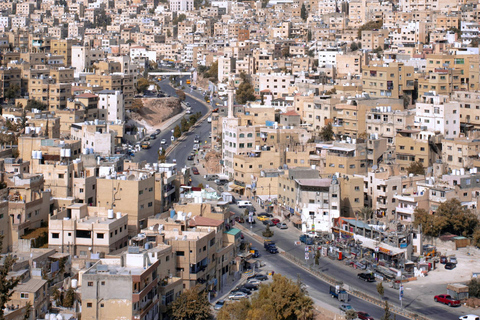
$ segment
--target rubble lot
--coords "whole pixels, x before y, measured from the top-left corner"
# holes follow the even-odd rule
[[[220,172],[221,172],[220,162],[221,158],[221,154],[215,151],[208,151],[205,155],[205,156],[202,162],[206,170],[206,174],[216,174]]]
[[[409,282],[408,286],[414,287],[419,285],[421,286],[434,283],[439,284],[460,283],[464,283],[470,280],[472,275],[472,271],[480,271],[480,250],[472,246],[455,250],[449,250],[440,246],[436,246],[442,256],[455,256],[457,259],[457,265],[455,269],[451,270],[446,270],[442,264],[437,264],[437,269],[430,271],[426,277],[418,277],[416,281]]]
[[[148,132],[154,131],[159,128],[164,121],[182,112],[182,108],[180,102],[177,98],[169,97],[165,98],[142,98],[143,107],[136,112],[132,111],[129,114],[130,118],[134,121],[140,124],[146,128]]]

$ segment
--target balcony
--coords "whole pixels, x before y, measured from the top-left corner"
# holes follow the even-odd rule
[[[397,206],[396,209],[395,209],[398,214],[409,215],[413,215],[414,213],[415,208],[413,207],[403,207]]]

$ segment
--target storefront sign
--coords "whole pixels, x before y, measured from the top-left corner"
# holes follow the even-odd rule
[[[379,247],[379,252],[389,255],[393,254],[392,253],[392,251],[381,247]]]

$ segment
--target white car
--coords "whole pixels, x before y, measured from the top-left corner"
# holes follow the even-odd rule
[[[262,282],[256,279],[249,279],[247,282],[254,285],[260,285],[261,283]]]
[[[234,292],[229,295],[229,299],[234,300],[239,300],[245,298],[249,297],[248,296],[246,293],[240,292]]]
[[[166,144],[166,139],[162,139],[161,142],[162,145]]]
[[[470,314],[468,315],[461,316],[460,315],[459,320],[480,320],[480,317],[476,315]]]

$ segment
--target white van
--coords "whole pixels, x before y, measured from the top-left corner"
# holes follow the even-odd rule
[[[237,204],[239,208],[248,207],[248,206],[252,206],[252,205],[251,201],[237,201]]]

